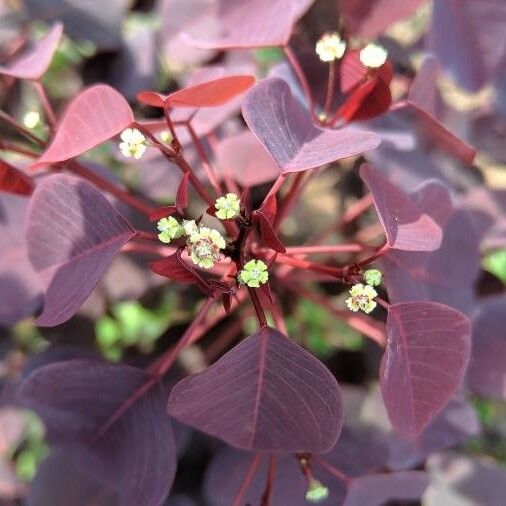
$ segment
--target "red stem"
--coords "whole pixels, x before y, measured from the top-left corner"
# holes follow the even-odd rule
[[[19,132],[23,136],[35,143],[41,147],[44,147],[46,143],[41,139],[36,136],[31,132],[23,126],[14,118],[8,114],[4,111],[0,110],[0,119],[6,123],[12,128]]]
[[[326,95],[324,104],[324,108],[325,118],[329,115],[332,104],[335,82],[335,77],[336,69],[335,62],[334,60],[329,63],[327,86]]]
[[[288,192],[278,208],[274,222],[274,228],[277,229],[299,195],[300,189],[305,176],[305,172],[299,172],[296,176]]]
[[[303,89],[308,105],[311,117],[313,122],[317,122],[317,118],[315,116],[315,104],[313,96],[308,82],[303,70],[302,69],[297,58],[290,47],[287,45],[283,47],[283,50]]]
[[[34,81],[33,83],[38,94],[45,113],[46,119],[52,132],[55,129],[57,121],[54,111],[45,91],[44,87],[42,85],[39,81]]]
[[[268,470],[266,484],[261,500],[261,506],[269,506],[272,493],[273,484],[276,472],[277,463],[277,459],[275,455],[270,455],[269,458]]]
[[[318,254],[348,253],[358,253],[364,251],[367,247],[357,243],[353,243],[349,244],[327,245],[304,246],[296,247],[286,247],[286,255],[295,255]]]
[[[312,460],[314,462],[322,467],[331,474],[348,486],[352,482],[352,478],[329,463],[321,458],[320,456],[316,455],[312,455]]]
[[[343,228],[351,223],[361,216],[364,212],[368,210],[373,204],[372,194],[368,193],[368,194],[361,198],[357,201],[347,208],[346,212],[342,216],[338,225],[341,228]]]
[[[262,454],[256,453],[251,462],[249,466],[243,481],[235,497],[233,502],[233,506],[244,506],[244,499],[248,490],[257,471],[261,462]]]
[[[267,325],[267,322],[265,314],[259,298],[254,288],[248,287],[248,291],[256,313],[259,324],[262,327]]]

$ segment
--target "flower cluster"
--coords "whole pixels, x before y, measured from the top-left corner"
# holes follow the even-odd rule
[[[321,502],[327,499],[329,495],[329,489],[319,481],[314,479],[310,481],[308,489],[306,493],[306,502],[316,503]]]
[[[374,310],[377,304],[374,299],[378,294],[372,286],[368,285],[363,285],[361,282],[353,286],[349,291],[351,296],[345,301],[349,309],[354,312],[361,310],[365,313],[369,313]]]
[[[343,55],[345,51],[346,47],[346,42],[342,40],[338,32],[332,32],[330,33],[325,33],[318,41],[315,49],[321,61],[326,62],[331,62],[335,60],[340,59]]]
[[[138,129],[132,128],[128,128],[123,131],[120,136],[122,142],[119,143],[119,148],[124,157],[132,157],[136,159],[140,159],[144,153],[147,147],[146,139],[142,133]]]

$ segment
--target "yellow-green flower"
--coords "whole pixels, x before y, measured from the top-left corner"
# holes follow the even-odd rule
[[[136,159],[141,158],[145,151],[147,147],[146,140],[144,136],[138,129],[133,128],[128,128],[123,131],[120,136],[122,142],[119,143],[119,148],[122,154],[126,157],[132,157]]]
[[[184,234],[190,237],[196,234],[198,234],[199,230],[195,220],[183,220],[182,225],[184,232]]]
[[[346,47],[346,42],[342,40],[338,32],[332,32],[330,33],[325,33],[318,41],[315,49],[321,61],[326,62],[331,62],[342,57],[345,51]]]
[[[381,282],[382,278],[382,272],[376,269],[367,269],[363,274],[364,281],[365,281],[367,285],[374,286],[379,286]]]
[[[327,487],[317,480],[311,480],[308,489],[306,493],[306,501],[313,503],[317,503],[323,501],[328,498],[329,493],[329,489]]]
[[[169,217],[160,219],[157,223],[157,227],[160,233],[158,235],[159,240],[164,243],[169,243],[173,239],[179,238],[184,234],[184,230],[180,223],[174,218],[171,216]]]
[[[223,220],[230,219],[236,217],[240,212],[240,201],[238,196],[234,193],[227,193],[226,195],[217,199],[215,203],[216,213],[216,217]]]
[[[23,122],[24,126],[30,129],[34,129],[40,125],[41,123],[41,116],[39,112],[37,111],[29,111],[24,115],[23,120]]]
[[[354,285],[349,291],[351,297],[345,301],[349,309],[354,312],[361,310],[366,313],[369,313],[374,310],[377,305],[377,303],[373,300],[378,294],[372,286],[359,283]]]
[[[262,260],[258,260],[252,259],[246,263],[243,267],[243,269],[239,272],[238,277],[239,282],[245,284],[250,287],[259,288],[261,284],[265,284],[268,280],[269,276],[267,270],[267,266]]]
[[[385,48],[380,45],[372,43],[367,44],[360,52],[359,58],[363,65],[370,68],[378,68],[382,66],[387,60],[388,52]]]
[[[188,236],[187,244],[190,257],[193,263],[203,268],[211,268],[219,259],[220,255],[220,251],[226,247],[225,239],[222,236],[217,230],[206,227],[200,227],[197,232],[195,232]]]

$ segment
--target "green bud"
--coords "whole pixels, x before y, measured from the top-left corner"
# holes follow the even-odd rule
[[[367,269],[363,274],[364,281],[369,285],[372,286],[379,286],[381,282],[382,278],[382,272],[376,269]]]
[[[224,196],[217,199],[215,203],[216,213],[216,217],[223,220],[230,219],[236,217],[240,212],[240,201],[238,196],[234,193],[229,193]]]
[[[313,503],[317,503],[323,501],[327,499],[329,494],[329,489],[324,485],[320,482],[316,480],[312,480],[309,484],[308,489],[306,493],[306,501]]]
[[[158,235],[159,240],[164,243],[169,243],[173,239],[181,237],[184,233],[183,227],[179,224],[177,220],[171,216],[170,217],[159,220],[157,224],[157,227],[160,233]]]

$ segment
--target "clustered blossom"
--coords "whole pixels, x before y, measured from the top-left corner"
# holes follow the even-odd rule
[[[382,66],[387,60],[388,52],[385,48],[380,45],[372,43],[370,43],[362,49],[359,56],[361,61],[364,66],[371,68],[378,68]]]
[[[146,139],[142,133],[137,129],[133,128],[128,128],[123,131],[120,136],[122,142],[120,142],[119,147],[122,154],[127,158],[132,157],[136,159],[140,159],[144,153],[147,147]]]
[[[220,250],[225,248],[226,244],[225,240],[217,230],[206,227],[200,227],[197,233],[192,234],[188,239],[188,245],[190,257],[193,263],[203,268],[211,268],[219,260],[220,254]]]
[[[361,282],[353,286],[349,291],[351,296],[345,301],[349,309],[354,312],[361,310],[365,313],[369,313],[374,310],[377,305],[377,303],[373,300],[378,294],[372,286],[368,285],[363,285]]]
[[[366,284],[372,286],[378,286],[381,284],[382,276],[382,272],[376,269],[368,269],[363,273],[363,277]]]
[[[181,237],[185,232],[183,228],[176,219],[171,216],[167,218],[163,218],[157,222],[157,227],[159,231],[158,237],[160,241],[164,243],[168,243],[172,240]]]
[[[343,55],[345,51],[346,47],[346,42],[342,40],[338,32],[332,32],[330,33],[325,33],[318,41],[315,49],[321,61],[326,62],[331,62],[335,60],[340,59]]]
[[[252,259],[246,263],[243,267],[243,269],[239,272],[238,277],[239,282],[253,288],[259,288],[261,284],[265,284],[268,280],[269,276],[267,270],[267,266],[262,260],[258,260]]]
[[[311,480],[308,489],[306,493],[306,501],[310,502],[315,503],[323,501],[327,499],[329,495],[329,490],[327,487],[317,480]]]
[[[236,217],[240,212],[240,201],[238,196],[234,193],[227,193],[226,195],[217,199],[215,203],[216,213],[216,217],[222,220],[230,219]]]

